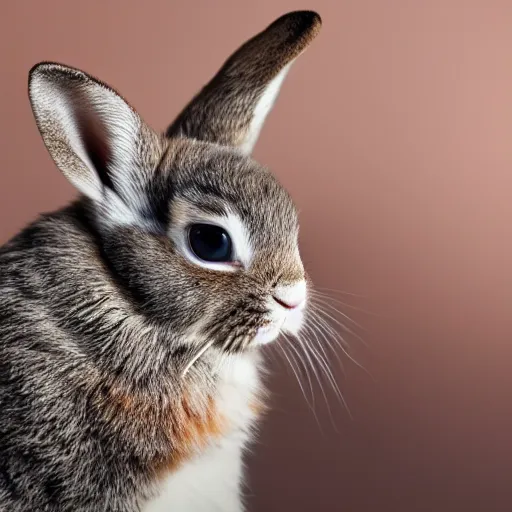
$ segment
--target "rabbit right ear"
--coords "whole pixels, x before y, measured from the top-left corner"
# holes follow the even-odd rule
[[[32,68],[29,77],[29,96],[38,127],[48,151],[61,171],[77,189],[103,207],[103,212],[119,223],[130,224],[136,223],[142,212],[146,213],[144,187],[155,164],[161,156],[161,139],[143,121],[121,96],[105,84],[81,71],[54,63],[40,63]]]
[[[283,15],[263,31],[248,41],[231,56],[217,74],[190,103],[167,130],[167,137],[183,135],[189,137],[239,148],[242,152],[249,154],[252,150],[265,119],[273,105],[287,71],[296,58],[304,51],[318,33],[321,25],[321,19],[317,13],[309,11],[298,11]]]

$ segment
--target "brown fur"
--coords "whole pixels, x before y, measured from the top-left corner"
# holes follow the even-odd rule
[[[191,458],[201,453],[210,443],[220,439],[230,433],[232,426],[219,410],[215,398],[211,395],[204,398],[201,403],[197,403],[198,394],[195,390],[184,389],[177,402],[164,405],[155,398],[147,393],[137,393],[114,386],[106,390],[105,401],[101,407],[102,411],[108,411],[106,420],[110,422],[113,415],[119,422],[130,424],[130,430],[134,432],[143,432],[150,423],[153,429],[165,440],[170,450],[166,453],[159,453],[153,459],[148,461],[147,470],[149,474],[154,474],[156,479],[160,479],[179,468],[179,466]],[[264,406],[258,397],[254,397],[250,405],[256,419],[264,410]]]
[[[29,96],[38,128],[55,164],[83,195],[66,208],[41,217],[0,249],[0,492],[0,511],[16,512],[139,512],[158,490],[157,482],[197,456],[205,464],[199,468],[207,472],[220,460],[239,475],[240,455],[250,438],[255,418],[266,410],[259,375],[261,368],[255,334],[270,321],[281,285],[293,284],[306,278],[298,249],[298,214],[290,196],[270,171],[250,159],[250,151],[272,102],[279,88],[270,82],[305,49],[318,32],[321,18],[315,13],[304,11],[286,14],[237,50],[163,135],[151,129],[115,90],[83,71],[54,63],[38,63],[29,74]],[[239,222],[248,256],[228,272],[190,256],[190,224],[212,217],[221,223],[227,218]],[[243,510],[240,498],[241,475],[221,493],[232,505],[230,510]],[[201,457],[211,446],[213,463]]]

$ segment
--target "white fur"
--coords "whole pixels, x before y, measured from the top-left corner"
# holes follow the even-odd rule
[[[235,250],[235,257],[245,268],[249,267],[252,259],[253,251],[252,245],[251,245],[249,232],[238,215],[232,212],[228,212],[223,225],[232,238]]]
[[[262,127],[266,118],[273,106],[277,97],[285,77],[294,61],[293,60],[283,68],[274,79],[269,82],[265,90],[259,100],[255,108],[253,116],[245,141],[241,144],[240,149],[244,154],[250,154],[258,138]]]
[[[250,407],[250,400],[259,389],[260,383],[255,361],[252,354],[247,353],[231,357],[220,369],[219,384],[216,397],[220,412],[233,427],[233,432],[217,442],[211,444],[202,455],[186,463],[174,473],[169,474],[162,486],[160,494],[150,502],[143,505],[142,512],[242,512],[241,486],[243,475],[242,453],[250,437],[247,431],[254,420],[254,413]]]
[[[277,286],[274,292],[274,296],[283,302],[293,307],[298,307],[303,308],[306,297],[306,283],[304,279],[296,283],[287,285],[281,285]]]
[[[304,311],[306,303],[306,282],[302,280],[292,285],[279,285],[274,291],[274,295],[285,303],[295,306],[291,309],[285,308],[279,304],[270,296],[267,300],[267,306],[270,312],[268,318],[269,324],[259,329],[254,340],[255,344],[264,344],[272,342],[278,337],[281,332],[288,333],[295,335],[300,331],[304,321]]]

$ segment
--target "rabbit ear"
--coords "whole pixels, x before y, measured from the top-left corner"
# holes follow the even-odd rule
[[[167,130],[167,137],[183,135],[189,137],[236,147],[247,154],[251,152],[266,117],[272,107],[286,73],[293,62],[306,48],[318,33],[321,25],[321,20],[318,14],[308,11],[301,11],[287,14],[279,18],[266,29],[248,41],[229,58],[217,74],[190,103]]]
[[[97,202],[109,202],[112,208],[119,208],[118,216],[131,216],[141,208],[142,191],[154,160],[158,159],[159,149],[158,136],[148,128],[137,114],[118,93],[106,85],[81,71],[53,63],[39,63],[29,73],[29,96],[38,127],[48,151],[61,171],[78,190]]]

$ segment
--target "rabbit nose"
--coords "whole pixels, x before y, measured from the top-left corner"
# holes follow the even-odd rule
[[[294,309],[302,305],[306,298],[306,286],[305,281],[301,281],[292,285],[283,285],[277,286],[272,297],[274,301],[284,308],[290,310]]]
[[[298,303],[293,303],[293,304],[286,302],[275,296],[273,296],[273,299],[280,305],[286,309],[294,309],[298,306],[299,306],[302,301],[301,301]]]

